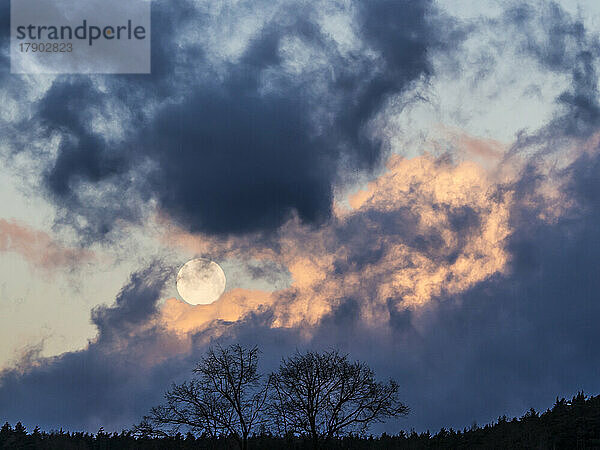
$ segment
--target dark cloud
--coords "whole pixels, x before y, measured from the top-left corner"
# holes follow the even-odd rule
[[[10,47],[10,1],[2,1],[0,4],[0,88],[4,90],[11,95],[15,97],[23,93],[24,88],[19,77],[11,74]]]
[[[6,78],[10,72],[10,51],[9,47],[10,41],[10,2],[6,1],[0,2],[0,83],[4,83]]]
[[[582,214],[600,214],[600,178],[598,175],[600,172],[600,159],[594,156],[587,154],[583,154],[579,159],[566,170],[570,176],[570,181],[567,187],[567,192],[569,195],[579,199],[579,205]]]
[[[164,368],[158,367],[148,372],[146,358],[152,358],[156,351],[166,351],[176,340],[152,325],[152,320],[165,280],[172,270],[167,270],[158,263],[154,263],[148,268],[132,275],[130,280],[117,297],[115,305],[107,307],[97,307],[92,314],[92,320],[98,329],[98,337],[84,349],[45,359],[28,354],[26,359],[14,369],[8,369],[0,373],[0,408],[4,419],[14,421],[18,417],[24,417],[30,423],[38,423],[48,429],[57,429],[68,424],[73,428],[95,430],[102,426],[118,429],[129,425],[130,418],[149,406],[148,400],[156,397],[154,390],[161,382],[165,382]]]
[[[143,205],[151,199],[188,231],[222,234],[273,230],[296,212],[305,223],[320,223],[330,216],[334,184],[343,182],[346,171],[375,169],[386,152],[380,140],[369,137],[368,125],[390,96],[402,92],[414,81],[432,73],[428,52],[441,46],[441,42],[448,39],[450,26],[440,29],[441,19],[429,1],[371,2],[359,5],[358,31],[373,56],[363,50],[345,56],[313,20],[314,11],[307,7],[281,13],[254,35],[240,59],[217,66],[205,57],[206,50],[198,44],[183,44],[177,30],[206,25],[207,18],[184,1],[159,3],[153,12],[153,76],[59,77],[38,104],[35,119],[49,135],[61,136],[58,154],[45,173],[45,184],[52,198],[63,208],[64,220],[93,238],[100,238],[110,232],[116,219],[139,221]],[[326,66],[291,77],[285,70],[280,48],[286,39],[296,39],[329,61]],[[122,138],[113,137],[95,127],[95,118],[116,115],[125,132]],[[126,208],[110,194],[115,192],[129,192]],[[90,204],[90,191],[96,199]]]
[[[332,199],[332,189],[330,181],[333,176],[335,152],[326,139],[311,136],[307,118],[307,107],[300,100],[277,94],[258,96],[254,89],[243,86],[223,89],[217,87],[194,96],[183,104],[168,108],[159,115],[148,131],[150,139],[146,148],[159,165],[149,179],[148,188],[155,192],[162,207],[192,232],[205,231],[213,233],[267,230],[281,223],[295,209],[304,221],[319,222],[329,215]]]
[[[508,9],[505,14],[503,25],[513,29],[517,37],[516,41],[524,54],[534,58],[544,69],[568,76],[570,86],[555,99],[559,109],[555,118],[535,136],[528,136],[527,143],[538,143],[553,137],[587,137],[597,130],[600,123],[600,107],[598,85],[597,62],[600,55],[600,43],[598,33],[594,30],[587,29],[580,17],[573,17],[562,8],[559,3],[552,2],[535,5],[521,4]]]
[[[447,45],[456,45],[459,39],[446,30],[438,28],[443,22],[436,22],[436,13],[432,2],[428,0],[415,2],[405,1],[377,0],[370,2],[362,2],[358,5],[359,9],[358,18],[363,37],[367,45],[378,51],[380,67],[373,71],[373,62],[356,60],[349,72],[342,66],[333,68],[338,72],[335,87],[343,93],[341,111],[337,121],[341,139],[358,152],[359,164],[370,166],[378,162],[381,155],[381,142],[368,136],[366,126],[390,96],[403,90],[412,82],[433,73],[432,64],[427,54],[443,46],[444,39],[448,39]]]
[[[412,204],[387,211],[368,210],[361,214],[356,214],[339,223],[335,230],[334,245],[342,241],[349,251],[342,258],[334,261],[336,272],[341,274],[352,270],[358,272],[370,264],[376,264],[386,255],[390,243],[399,242],[433,261],[453,263],[464,250],[468,237],[481,228],[481,215],[486,214],[485,208],[467,206],[453,207],[445,203],[433,204],[435,210],[444,213],[437,224],[425,225],[420,222],[420,214],[418,206]],[[452,232],[453,240],[448,244],[442,237],[442,227]]]
[[[135,331],[142,325],[146,324],[157,312],[157,301],[166,282],[172,273],[172,268],[163,268],[160,263],[155,263],[144,270],[132,274],[128,284],[123,288],[116,298],[114,306],[108,307],[103,306],[95,308],[92,312],[92,322],[98,329],[98,342],[116,337],[127,336],[128,332]]]
[[[111,154],[110,149],[105,136],[92,130],[93,113],[95,109],[107,110],[108,106],[104,102],[108,99],[95,89],[91,80],[83,78],[76,78],[66,82],[56,82],[45,96],[39,107],[37,118],[50,134],[59,133],[62,138],[58,151],[57,159],[47,175],[47,182],[50,190],[60,197],[70,196],[73,185],[79,178],[93,183],[122,173],[123,169],[124,158],[119,155]]]

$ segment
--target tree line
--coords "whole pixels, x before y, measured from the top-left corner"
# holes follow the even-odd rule
[[[430,433],[402,432],[395,435],[363,436],[348,435],[330,440],[325,447],[329,450],[422,450],[445,449],[539,449],[567,450],[578,449],[600,449],[600,396],[586,397],[582,392],[570,400],[557,400],[552,408],[541,414],[532,409],[519,418],[509,419],[503,416],[493,423],[480,427],[475,424],[462,430],[442,429],[434,435]],[[231,450],[237,447],[237,442],[226,436],[215,438],[178,433],[172,436],[156,438],[136,436],[133,430],[109,434],[101,430],[97,433],[71,433],[60,430],[47,433],[37,428],[29,433],[19,422],[14,428],[7,423],[0,430],[0,449],[89,450],[193,450]],[[304,436],[275,436],[269,433],[252,435],[249,439],[249,448],[264,450],[311,450],[313,441]]]

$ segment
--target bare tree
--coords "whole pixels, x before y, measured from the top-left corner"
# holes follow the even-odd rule
[[[263,378],[258,369],[259,349],[255,347],[248,349],[238,345],[233,345],[226,348],[211,348],[194,369],[195,379],[178,385],[174,384],[165,395],[166,404],[153,408],[136,429],[137,433],[149,436],[171,435],[178,432],[183,428],[198,434],[203,434],[213,437],[228,435],[233,437],[238,442],[241,449],[246,450],[249,434],[264,422],[264,411],[267,398],[268,382],[263,384]]]
[[[366,432],[371,424],[407,414],[410,409],[398,399],[398,386],[392,379],[387,383],[375,382],[373,371],[363,362],[350,362],[347,355],[341,355],[336,350],[324,353],[310,352],[303,354],[297,353],[289,359],[284,359],[278,371],[271,375],[272,391],[270,398],[270,414],[277,431],[282,434],[306,434],[311,437],[315,449],[319,447],[321,441],[345,434]]]

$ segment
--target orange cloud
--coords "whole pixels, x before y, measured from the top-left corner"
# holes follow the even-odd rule
[[[478,138],[464,134],[461,134],[458,138],[458,147],[469,155],[481,158],[485,160],[489,160],[498,161],[503,157],[507,150],[507,146],[496,140],[490,139]]]
[[[454,148],[455,152],[460,156],[478,163],[487,168],[491,168],[499,163],[509,152],[510,146],[500,141],[489,138],[473,136],[459,129],[439,125],[439,131],[440,133],[433,143],[436,147],[445,148],[449,145]]]
[[[273,313],[273,327],[310,327],[334,310],[344,299],[353,298],[359,302],[363,319],[374,325],[385,323],[390,319],[390,308],[417,310],[442,294],[458,293],[491,276],[505,270],[509,258],[504,243],[510,234],[509,213],[512,200],[511,192],[499,191],[495,175],[474,162],[455,163],[446,158],[439,159],[426,155],[410,159],[394,156],[390,158],[385,172],[366,187],[349,198],[350,209],[337,205],[330,221],[318,229],[304,226],[296,219],[291,220],[271,240],[254,240],[250,238],[220,238],[188,234],[171,225],[167,239],[172,244],[217,258],[272,260],[288,269],[293,280],[288,288],[272,292],[236,290],[227,293],[214,304],[194,307],[174,299],[167,300],[162,309],[162,319],[168,328],[183,332],[206,329],[217,321],[234,322],[257,310],[268,309]]]
[[[85,250],[65,247],[54,240],[46,233],[42,231],[32,229],[26,225],[20,224],[13,220],[0,219],[0,252],[14,252],[21,255],[31,264],[36,267],[48,270],[58,267],[71,266],[75,266],[81,262],[92,258],[92,252]]]
[[[175,331],[184,333],[199,328],[204,327],[216,321],[235,322],[250,312],[259,310],[263,306],[269,306],[273,304],[272,293],[254,290],[234,289],[223,294],[219,300],[209,305],[197,305],[193,306],[174,298],[168,299],[163,306],[162,315],[163,320]]]

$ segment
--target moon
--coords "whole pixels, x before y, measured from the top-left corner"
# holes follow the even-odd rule
[[[181,267],[178,273],[176,282],[177,290],[183,299],[188,303],[192,305],[205,305],[213,303],[221,296],[224,291],[226,283],[226,277],[221,267],[216,263],[210,260],[202,258],[198,258],[189,261]]]

